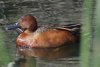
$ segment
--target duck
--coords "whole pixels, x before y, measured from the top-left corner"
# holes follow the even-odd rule
[[[26,56],[38,58],[54,59],[68,57],[70,57],[76,54],[73,53],[79,53],[77,52],[79,49],[79,39],[80,33],[79,35],[80,30],[79,32],[80,28],[80,24],[51,24],[53,23],[38,26],[36,18],[32,15],[30,14],[26,14],[28,15],[25,15],[18,19],[18,24],[23,31],[23,32],[20,33],[16,39],[16,46],[18,50],[19,54],[24,55],[22,56]]]

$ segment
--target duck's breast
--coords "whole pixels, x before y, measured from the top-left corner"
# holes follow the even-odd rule
[[[27,44],[31,41],[30,36],[32,36],[26,33],[22,33],[17,37],[16,42],[18,46],[24,46],[29,45]]]

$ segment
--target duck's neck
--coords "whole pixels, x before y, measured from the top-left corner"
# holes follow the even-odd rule
[[[31,25],[27,30],[31,32],[33,32],[37,30],[38,26],[36,25]]]

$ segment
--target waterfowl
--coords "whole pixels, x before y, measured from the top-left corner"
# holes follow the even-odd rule
[[[48,58],[50,59],[55,58],[59,58],[66,57],[70,55],[73,55],[73,51],[76,51],[73,49],[76,49],[77,50],[79,45],[75,44],[78,41],[79,33],[75,33],[78,32],[79,32],[80,24],[66,24],[68,25],[62,24],[50,24],[46,25],[38,26],[37,21],[35,17],[29,14],[27,15],[25,15],[21,17],[18,21],[19,24],[21,28],[21,29],[25,30],[17,37],[16,41],[18,50],[21,55],[34,57],[43,58]]]

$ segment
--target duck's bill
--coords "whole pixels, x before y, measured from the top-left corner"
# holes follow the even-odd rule
[[[19,28],[21,28],[19,25],[18,21],[17,23],[6,25],[5,28],[7,30],[11,30]]]

